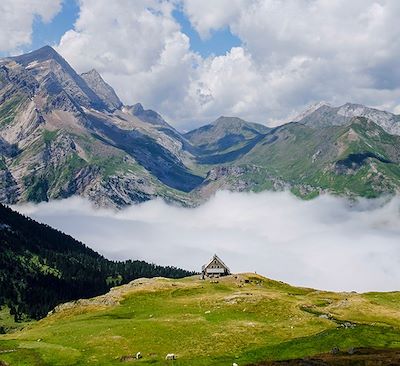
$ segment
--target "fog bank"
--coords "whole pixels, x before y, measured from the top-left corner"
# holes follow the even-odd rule
[[[361,200],[356,203],[326,195],[310,201],[303,201],[286,192],[242,193],[219,192],[213,199],[197,208],[191,209],[171,206],[160,200],[156,200],[137,205],[118,212],[111,210],[93,208],[88,201],[77,197],[65,200],[35,205],[22,205],[14,207],[19,211],[61,230],[73,236],[111,259],[141,259],[163,265],[173,265],[197,271],[216,252],[234,272],[255,272],[293,284],[323,289],[346,291],[378,291],[400,290],[400,198],[373,200]]]

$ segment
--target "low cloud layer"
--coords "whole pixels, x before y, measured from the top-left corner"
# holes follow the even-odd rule
[[[400,282],[400,196],[389,200],[362,200],[354,204],[343,199],[326,196],[310,201],[302,201],[288,193],[273,193],[267,192],[258,194],[219,192],[213,199],[198,208],[192,209],[171,206],[157,200],[134,206],[119,212],[93,208],[90,203],[80,198],[75,198],[36,205],[17,206],[19,211],[72,235],[109,258],[116,259],[140,259],[166,265],[174,265],[198,271],[213,253],[218,253],[234,272],[256,272],[271,278],[299,285],[323,289],[348,291],[399,290]]]

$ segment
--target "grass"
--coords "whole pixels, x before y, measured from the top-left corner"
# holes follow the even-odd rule
[[[7,170],[7,165],[4,159],[4,157],[0,157],[0,170]]]
[[[20,95],[16,95],[11,98],[5,101],[0,107],[0,127],[3,127],[13,122],[18,110],[18,108],[22,103],[25,99],[21,96]]]
[[[10,309],[6,306],[2,306],[4,307],[0,307],[0,334],[11,332],[22,329],[24,327],[31,323],[29,322],[15,322],[14,315],[13,317],[10,313]]]
[[[179,280],[158,279],[137,281],[132,285],[122,286],[104,297],[98,298],[87,304],[69,307],[27,327],[22,331],[0,336],[0,351],[13,351],[0,354],[0,359],[12,364],[47,365],[85,365],[90,364],[121,365],[121,357],[135,354],[139,350],[144,357],[134,363],[145,365],[161,365],[170,364],[163,359],[167,353],[175,353],[179,357],[173,364],[194,366],[244,364],[269,359],[274,360],[294,358],[329,351],[334,347],[346,348],[355,347],[400,347],[400,330],[399,313],[400,293],[379,293],[365,294],[324,292],[294,287],[255,275],[240,275],[220,279],[218,283],[190,278]],[[119,304],[110,305],[110,299],[120,299]],[[344,322],[351,322],[352,327],[343,327]],[[329,318],[320,316],[329,314]]]
[[[51,131],[51,130],[44,129],[42,132],[42,136],[44,141],[46,145],[48,145],[56,139],[58,134],[58,130]]]

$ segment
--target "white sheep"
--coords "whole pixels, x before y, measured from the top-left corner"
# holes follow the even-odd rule
[[[165,358],[167,360],[176,360],[176,358],[177,358],[175,354],[171,353],[169,354],[167,354]]]
[[[141,359],[142,357],[142,356],[141,352],[137,352],[135,358],[137,359]]]
[[[237,363],[233,363],[232,366],[238,366],[238,364]]]

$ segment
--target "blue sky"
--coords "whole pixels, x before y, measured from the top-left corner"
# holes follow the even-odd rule
[[[182,11],[176,9],[173,13],[174,18],[177,20],[181,27],[181,31],[187,35],[190,39],[190,46],[192,50],[199,53],[204,57],[207,57],[211,55],[222,55],[229,51],[233,47],[240,46],[241,42],[239,38],[234,35],[230,32],[229,27],[225,27],[216,31],[212,30],[210,38],[202,39],[197,32],[192,26],[190,22]]]
[[[43,22],[40,17],[36,16],[33,23],[32,30],[32,44],[24,48],[29,49],[36,49],[46,45],[52,45],[57,44],[65,32],[72,28],[79,14],[79,5],[77,1],[73,0],[65,0],[63,3],[61,12],[56,15],[51,22],[47,23]]]
[[[51,22],[46,23],[42,21],[40,17],[35,17],[32,29],[32,43],[23,47],[23,51],[27,51],[40,48],[45,45],[51,45],[58,44],[64,33],[72,28],[79,15],[79,6],[78,1],[72,0],[64,0],[61,11],[55,16]],[[231,33],[229,27],[224,27],[218,30],[212,30],[209,37],[203,40],[192,26],[185,14],[179,8],[172,12],[175,19],[181,26],[181,31],[189,37],[191,50],[198,53],[203,57],[223,55],[233,47],[242,45],[240,39]]]

